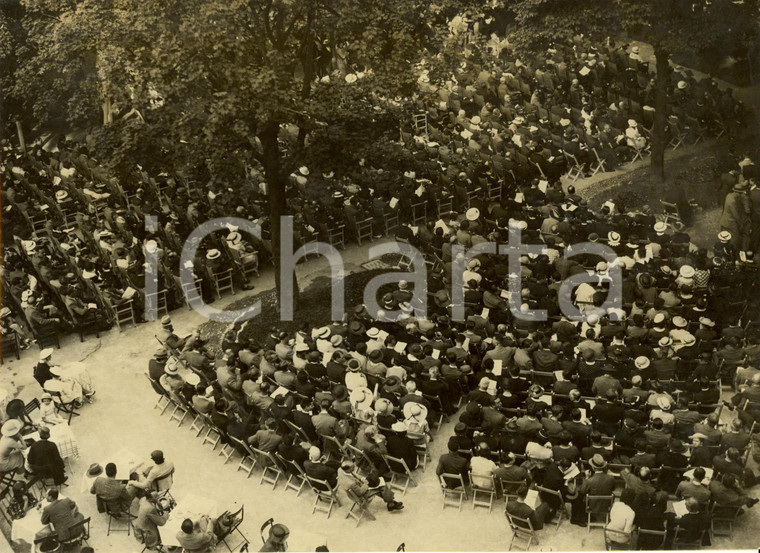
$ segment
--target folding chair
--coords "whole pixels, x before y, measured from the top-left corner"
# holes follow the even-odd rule
[[[605,548],[607,551],[618,550],[627,551],[633,549],[633,532],[624,532],[616,530],[606,529],[604,530]],[[616,538],[618,539],[611,539]]]
[[[531,522],[529,519],[518,517],[507,512],[506,515],[513,534],[509,546],[509,551],[511,551],[515,545],[516,541],[521,541],[526,543],[524,545],[516,544],[520,547],[522,547],[526,552],[534,542],[538,546],[539,541]]]
[[[399,224],[399,219],[397,214],[387,214],[384,219],[385,231],[386,237],[390,237],[393,235],[390,233],[394,233],[398,230]]]
[[[677,117],[671,116],[668,120],[668,125],[671,132],[671,138],[668,144],[674,151],[681,146],[684,140],[689,135],[681,125]]]
[[[415,134],[418,136],[423,136],[428,139],[428,116],[427,112],[422,112],[413,115],[413,122]]]
[[[682,224],[682,219],[680,215],[680,212],[676,204],[660,200],[660,201],[665,217],[664,223],[668,224],[671,220]]]
[[[2,355],[3,359],[9,358],[11,354],[15,355],[16,359],[20,361],[20,353],[21,349],[20,345],[20,341],[17,333],[12,330],[2,336]]]
[[[114,320],[120,332],[122,331],[122,325],[132,324],[136,325],[136,320],[133,307],[133,300],[129,300],[114,307],[113,306],[114,316]]]
[[[664,550],[667,534],[666,530],[652,530],[639,528],[637,531],[637,549],[658,550]]]
[[[341,249],[345,249],[345,225],[341,225],[339,224],[328,229],[328,241],[330,245],[337,247]]]
[[[39,398],[33,398],[24,406],[23,411],[23,417],[26,422],[31,425],[35,424],[31,417],[31,413],[40,408],[41,404]]]
[[[182,283],[183,299],[188,310],[191,310],[192,308],[188,299],[190,295],[191,291],[195,290],[198,296],[202,295],[201,294],[201,290],[203,279],[199,278],[195,279],[193,283]]]
[[[222,534],[217,537],[217,545],[221,540],[227,548],[230,553],[234,550],[243,551],[243,548],[250,542],[240,529],[240,527],[244,519],[244,504],[239,510],[233,513],[229,514],[229,519],[231,523],[230,527]],[[227,541],[236,531],[244,540],[232,548]]]
[[[502,183],[497,183],[495,184],[490,184],[488,187],[488,198],[493,201],[500,201],[502,194]]]
[[[124,531],[129,537],[131,529],[133,528],[132,521],[135,517],[128,512],[123,510],[120,503],[115,504],[107,501],[102,497],[98,495],[97,500],[105,507],[105,511],[108,517],[107,532],[108,536],[112,530],[113,532]],[[117,523],[126,523],[126,526],[120,528],[116,527],[111,527]]]
[[[564,153],[565,157],[569,160],[568,167],[568,172],[564,176],[568,179],[574,182],[576,181],[584,175],[583,168],[576,157],[572,154],[565,151]]]
[[[734,525],[742,508],[736,507],[720,506],[714,503],[710,508],[710,533],[711,537],[720,536],[728,537],[731,541],[733,538]]]
[[[305,431],[300,427],[291,421],[285,420],[285,424],[293,431],[302,442],[313,443],[313,440],[311,440]]]
[[[221,432],[216,428],[211,419],[207,414],[202,414],[203,418],[206,423],[207,429],[206,433],[203,439],[202,445],[208,443],[212,443],[212,452],[219,443],[221,439]]]
[[[154,391],[158,394],[158,398],[156,402],[153,407],[156,408],[161,409],[161,414],[162,416],[167,409],[172,403],[170,399],[167,391],[157,382],[150,377],[148,373],[144,373],[146,377],[149,381]],[[165,403],[161,404],[165,399]]]
[[[241,455],[241,458],[237,467],[236,472],[242,470],[247,473],[247,477],[249,479],[256,465],[257,461],[256,454],[247,443],[233,436],[229,436],[230,440],[236,445]]]
[[[587,495],[585,499],[587,514],[587,524],[588,532],[590,532],[592,527],[599,528],[604,528],[609,522],[609,514],[615,499],[615,495]],[[593,519],[598,516],[603,517],[603,521]],[[595,502],[595,509],[591,509],[590,505]]]
[[[346,449],[348,453],[349,451],[358,470],[366,474],[376,469],[375,468],[371,460],[364,451],[351,444],[346,444]]]
[[[33,334],[37,342],[38,347],[42,350],[54,346],[58,349],[61,349],[59,335],[57,329],[51,325],[41,325],[33,329]]]
[[[67,424],[70,425],[72,417],[76,416],[80,416],[80,414],[76,412],[76,405],[75,401],[65,402],[62,399],[61,393],[56,391],[48,391],[51,395],[57,412],[62,412],[68,414]]]
[[[180,400],[173,396],[169,395],[170,402],[174,405],[174,409],[172,411],[170,415],[170,422],[174,421],[178,421],[178,427],[180,427],[185,418],[187,414],[187,410]]]
[[[536,486],[536,490],[541,494],[544,494],[556,497],[559,501],[560,506],[561,506],[558,510],[556,520],[556,525],[555,532],[559,529],[562,519],[566,515],[565,508],[565,502],[563,497],[561,491],[547,488],[540,486]]]
[[[415,488],[417,484],[412,475],[411,471],[403,458],[396,458],[389,455],[384,455],[383,457],[388,465],[392,473],[391,480],[389,484],[392,488],[401,492],[402,496],[405,495],[406,491],[410,484]]]
[[[424,224],[426,220],[427,216],[427,207],[426,202],[416,202],[418,203],[413,203],[411,207],[412,211],[412,218],[414,225]]]
[[[443,473],[439,477],[439,481],[443,496],[442,509],[444,509],[448,506],[455,506],[461,512],[463,502],[468,496],[466,487],[463,478],[461,474]]]
[[[673,539],[672,548],[676,550],[684,549],[689,550],[700,550],[702,547],[702,543],[705,533],[709,529],[703,529],[697,538],[693,540],[688,539],[688,537],[684,535],[685,531],[679,526],[676,525]]]
[[[495,481],[493,475],[487,477],[482,475],[475,475],[479,479],[490,478],[491,487],[474,484],[472,472],[469,470],[469,479],[473,495],[472,506],[474,510],[477,506],[487,507],[490,513],[492,509],[496,494]]]
[[[358,245],[361,246],[363,240],[367,241],[371,241],[373,238],[373,231],[372,227],[373,219],[371,218],[367,218],[356,222],[356,237]]]
[[[449,196],[444,198],[439,198],[437,202],[438,217],[442,219],[443,215],[451,213],[453,210],[453,196]]]
[[[282,471],[278,465],[277,461],[271,452],[267,452],[251,446],[251,450],[255,453],[257,461],[263,468],[261,477],[259,483],[260,485],[264,483],[271,484],[275,490],[279,480],[283,475]]]
[[[332,489],[327,481],[314,478],[307,476],[307,479],[316,495],[312,511],[314,515],[317,511],[327,513],[327,518],[329,519],[333,506],[337,504],[340,508],[341,503],[337,495],[337,486]]]
[[[220,271],[219,271],[212,274],[215,289],[218,299],[222,299],[222,292],[229,290],[234,295],[235,293],[232,272],[232,268]]]
[[[363,519],[376,520],[375,516],[369,511],[369,505],[374,496],[370,496],[368,499],[358,495],[350,487],[346,489],[346,494],[351,501],[353,502],[348,511],[345,518],[351,518],[357,521],[356,527],[358,527]]]
[[[298,498],[304,486],[308,483],[306,475],[299,465],[293,461],[286,459],[277,453],[275,453],[276,458],[278,458],[281,464],[287,468],[288,478],[285,485],[285,491],[290,489],[295,490]]]
[[[594,154],[596,159],[596,163],[591,162],[589,169],[591,173],[590,177],[591,176],[595,176],[599,171],[604,172],[607,170],[605,164],[605,159],[601,158],[596,148],[590,148]]]
[[[346,454],[345,447],[335,436],[320,435],[322,446],[322,450],[327,457],[332,458],[338,456],[338,462],[341,463],[348,455]]]
[[[88,517],[83,520],[73,525],[69,528],[70,538],[66,540],[61,540],[61,546],[62,550],[78,545],[81,546],[83,542],[89,546],[88,541],[90,537],[90,527],[91,517]]]
[[[160,291],[150,294],[146,294],[146,302],[155,314],[157,318],[163,313],[168,315],[168,308],[166,290],[158,290]]]

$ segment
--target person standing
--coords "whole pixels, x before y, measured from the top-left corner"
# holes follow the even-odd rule
[[[750,223],[751,208],[749,196],[747,194],[747,183],[739,183],[734,186],[732,191],[725,198],[723,210],[720,221],[721,231],[727,231],[731,233],[731,244],[740,250],[746,250],[749,245],[751,221]]]

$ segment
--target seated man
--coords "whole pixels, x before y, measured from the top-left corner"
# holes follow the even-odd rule
[[[137,482],[131,482],[132,485],[151,491],[155,481],[159,479],[161,483],[155,485],[160,487],[155,491],[163,492],[169,489],[172,483],[172,477],[165,480],[160,480],[164,477],[174,472],[174,467],[173,463],[165,461],[163,451],[156,450],[151,453],[151,459],[154,464],[147,467],[142,471],[141,476]]]
[[[362,498],[367,501],[375,496],[380,496],[386,504],[387,510],[392,512],[404,509],[403,503],[396,501],[395,496],[389,485],[373,470],[369,472],[365,478],[361,478],[358,474],[354,472],[355,467],[353,463],[349,462],[341,466],[342,470],[354,477],[355,481],[349,488],[356,496]]]
[[[96,478],[91,487],[90,492],[110,505],[122,511],[128,511],[133,498],[127,490],[126,484],[116,479],[117,469],[115,463],[108,463],[105,468],[106,477],[100,476]]]
[[[311,478],[326,481],[332,489],[337,486],[337,471],[339,464],[333,461],[329,461],[322,456],[321,451],[318,447],[312,446],[309,450],[309,459],[304,462],[304,469],[307,475]]]
[[[48,489],[46,500],[42,509],[41,522],[44,525],[52,524],[54,530],[50,530],[47,526],[42,530],[36,534],[35,539],[39,539],[54,534],[59,541],[69,540],[73,537],[71,528],[84,519],[83,515],[79,513],[77,505],[69,498],[59,498],[59,493],[56,488]]]
[[[176,538],[178,542],[186,553],[199,553],[211,551],[215,545],[214,530],[214,522],[208,515],[204,515],[195,523],[190,519],[185,519],[181,525],[181,530],[177,533]]]
[[[553,518],[554,514],[551,509],[549,503],[543,502],[534,509],[524,502],[528,493],[528,487],[524,485],[516,491],[517,499],[508,501],[506,507],[506,514],[529,520],[534,530],[539,530],[543,528],[544,523],[549,521]],[[518,526],[521,523],[517,522]]]
[[[27,456],[27,462],[32,473],[43,478],[52,478],[56,485],[61,485],[68,479],[65,475],[65,466],[56,444],[48,440],[50,436],[50,430],[45,426],[39,428],[39,440],[34,442],[30,447]]]

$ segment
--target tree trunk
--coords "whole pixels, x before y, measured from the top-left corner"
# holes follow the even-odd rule
[[[670,83],[669,77],[671,70],[669,63],[669,53],[660,45],[654,44],[654,52],[656,59],[656,81],[654,121],[652,131],[650,170],[650,177],[654,183],[662,183],[665,179],[664,159],[667,121],[667,96]]]
[[[286,181],[282,172],[280,151],[278,141],[280,126],[279,122],[269,121],[258,135],[262,145],[263,153],[263,164],[267,183],[270,211],[272,252],[275,271],[275,282],[277,293],[277,302],[280,303],[281,293],[281,250],[280,246],[281,226],[281,216],[286,214]],[[297,274],[294,274],[293,307],[296,312],[299,307],[299,292]]]

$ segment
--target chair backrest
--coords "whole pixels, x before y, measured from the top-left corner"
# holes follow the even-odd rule
[[[639,543],[643,543],[642,536],[649,536],[656,537],[660,539],[659,543],[654,543],[654,539],[652,543],[647,543],[647,549],[664,549],[667,534],[665,530],[652,530],[639,528],[638,530],[639,540],[638,538]]]
[[[446,473],[442,473],[439,477],[439,481],[442,488],[449,489],[455,489],[460,488],[461,490],[465,490],[464,480],[461,474]]]
[[[508,512],[506,514],[511,528],[516,534],[518,533],[522,535],[526,533],[534,534],[535,532],[530,519],[519,517]]]
[[[40,401],[38,398],[34,398],[24,406],[24,413],[27,417],[35,410],[40,408]]]
[[[558,497],[562,502],[563,500],[562,494],[559,490],[555,490],[541,486],[536,486],[537,491],[550,495]]]
[[[411,471],[403,458],[396,458],[392,456],[388,455],[383,455],[387,463],[392,472],[411,474]]]
[[[307,478],[315,492],[316,493],[321,494],[332,495],[334,490],[327,481],[311,477],[307,475]]]

